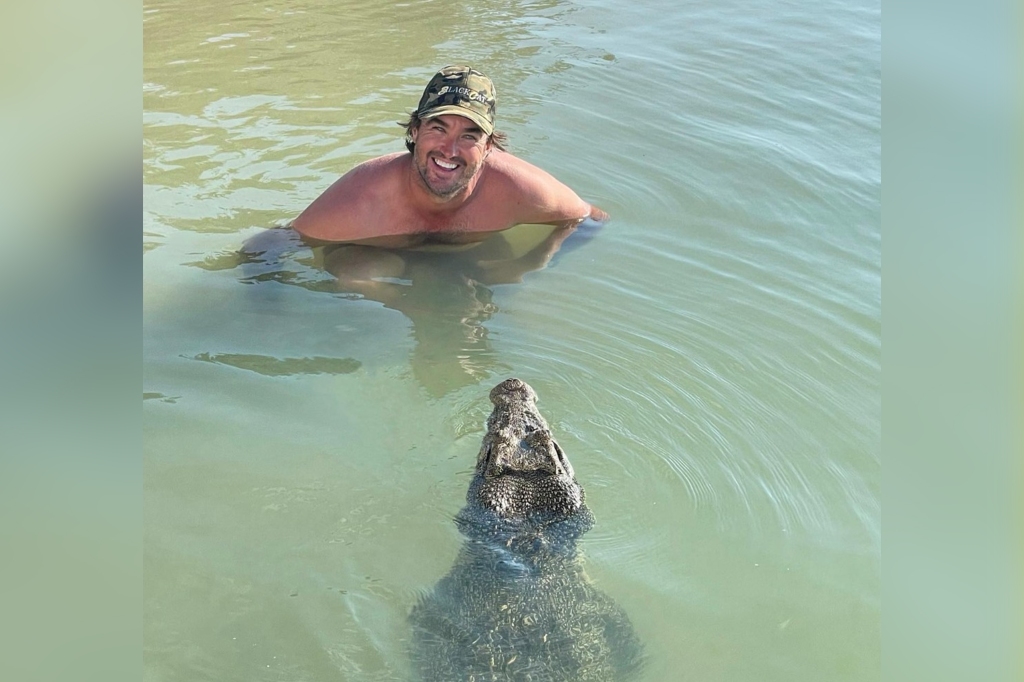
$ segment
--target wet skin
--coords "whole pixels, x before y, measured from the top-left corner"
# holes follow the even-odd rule
[[[391,154],[361,163],[330,186],[293,221],[293,228],[312,245],[344,243],[398,249],[434,248],[443,245],[462,245],[478,242],[520,223],[574,225],[588,217],[601,221],[608,215],[579,198],[571,189],[541,169],[500,149],[470,120],[458,115],[444,115],[416,123],[409,131],[414,151]]]

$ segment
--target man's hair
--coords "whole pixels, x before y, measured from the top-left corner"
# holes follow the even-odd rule
[[[406,122],[400,122],[397,124],[406,129],[405,145],[409,152],[414,152],[415,144],[411,138],[411,131],[419,126],[422,121],[419,117],[418,112],[413,111]],[[493,146],[502,151],[507,151],[506,146],[508,141],[507,136],[504,132],[498,130],[494,130],[490,137]]]

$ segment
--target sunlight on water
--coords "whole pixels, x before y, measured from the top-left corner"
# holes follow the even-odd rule
[[[587,494],[597,524],[581,541],[588,577],[626,611],[645,647],[644,679],[873,680],[879,676],[881,473],[880,5],[750,4],[499,2],[321,3],[305,7],[168,1],[144,5],[144,199],[145,665],[147,678],[415,680],[408,658],[409,611],[451,567],[463,541],[452,521],[464,500],[495,383],[511,375],[528,381]],[[356,292],[337,281],[344,254],[303,245],[284,225],[342,173],[363,159],[403,149],[398,125],[438,66],[463,60],[478,65],[497,85],[499,128],[509,133],[512,151],[547,170],[614,217],[604,228],[581,227],[546,268],[511,276],[501,264],[528,256],[548,229],[524,225],[464,253],[405,256],[405,273]]]

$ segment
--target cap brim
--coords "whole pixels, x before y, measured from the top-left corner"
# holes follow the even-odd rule
[[[456,105],[446,105],[434,108],[425,113],[419,114],[420,120],[428,120],[443,115],[458,115],[467,118],[475,123],[488,135],[493,134],[493,125],[487,119],[476,112],[466,108]]]

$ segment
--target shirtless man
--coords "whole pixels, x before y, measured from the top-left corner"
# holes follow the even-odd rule
[[[405,124],[407,151],[381,156],[358,165],[335,182],[295,219],[291,226],[311,244],[342,243],[390,249],[433,250],[443,245],[465,248],[520,223],[559,225],[551,253],[576,225],[587,218],[604,221],[608,214],[584,201],[569,188],[543,170],[503,150],[504,135],[494,130],[495,92],[492,81],[481,73],[466,66],[447,66],[430,80],[416,109]]]

